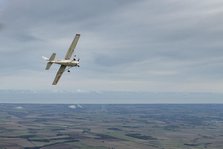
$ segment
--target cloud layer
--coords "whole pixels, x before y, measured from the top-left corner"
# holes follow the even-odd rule
[[[1,69],[0,73],[1,89],[9,89],[58,90],[63,89],[71,91],[80,89],[84,90],[101,91],[174,92],[218,92],[222,93],[223,87],[222,70],[223,62],[223,44],[222,40],[223,30],[223,2],[219,0],[204,0],[200,1],[186,0],[181,1],[171,0],[144,0],[140,1],[126,0],[121,1],[115,0],[110,0],[106,1],[100,0],[89,1],[85,0],[77,1],[70,0],[60,1],[61,0],[50,1],[14,0],[10,1],[2,0],[0,4],[0,65]],[[81,37],[77,47],[76,54],[81,60],[81,67],[77,69],[73,69],[70,74],[65,73],[58,86],[54,87],[50,86],[58,68],[56,65],[48,72],[44,70],[46,64],[41,59],[42,55],[49,56],[53,52],[57,53],[58,58],[63,58],[73,38],[76,33],[80,33]]]

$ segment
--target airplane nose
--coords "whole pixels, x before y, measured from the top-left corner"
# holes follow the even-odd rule
[[[79,65],[79,61],[76,61],[76,64]]]

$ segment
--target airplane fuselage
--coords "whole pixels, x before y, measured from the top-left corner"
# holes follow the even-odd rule
[[[59,70],[58,70],[53,82],[52,85],[56,85],[59,80],[60,79],[62,75],[65,71],[70,72],[70,68],[73,67],[80,67],[79,62],[80,59],[76,59],[75,56],[72,58],[73,52],[74,54],[74,50],[80,37],[80,34],[76,34],[76,35],[69,48],[67,51],[66,55],[65,55],[64,59],[55,59],[56,55],[56,53],[52,53],[52,54],[49,58],[42,56],[43,59],[47,61],[47,64],[45,70],[49,70],[52,64],[56,64],[60,65],[60,66]]]
[[[62,65],[70,67],[74,67],[79,65],[79,61],[73,60],[52,60],[54,61],[50,61],[53,63]]]

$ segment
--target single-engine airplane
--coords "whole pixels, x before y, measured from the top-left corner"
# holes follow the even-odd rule
[[[67,70],[69,72],[70,72],[70,68],[75,67],[79,67],[79,60],[81,59],[77,59],[76,61],[75,55],[73,59],[71,58],[78,41],[80,37],[80,34],[76,34],[76,35],[67,52],[64,59],[60,60],[55,59],[56,55],[56,53],[53,53],[50,58],[48,58],[43,56],[41,57],[47,61],[47,65],[45,69],[48,70],[49,70],[51,66],[53,63],[61,65],[52,84],[52,85],[56,85],[61,77],[63,73],[63,72]],[[68,69],[65,68],[68,67]]]

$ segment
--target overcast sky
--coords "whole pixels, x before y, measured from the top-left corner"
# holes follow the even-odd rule
[[[38,92],[44,91],[93,92],[154,92],[209,93],[216,93],[216,96],[223,93],[223,10],[223,0],[141,0],[139,1],[131,0],[39,0],[0,0],[0,90],[30,90]],[[46,62],[41,59],[41,56],[50,56],[53,52],[57,53],[57,58],[64,58],[66,52],[76,33],[81,34],[75,53],[80,59],[80,68],[73,68],[70,73],[65,72],[57,86],[51,85],[59,66],[53,65],[49,71],[45,71]],[[198,100],[202,103],[202,98]]]

